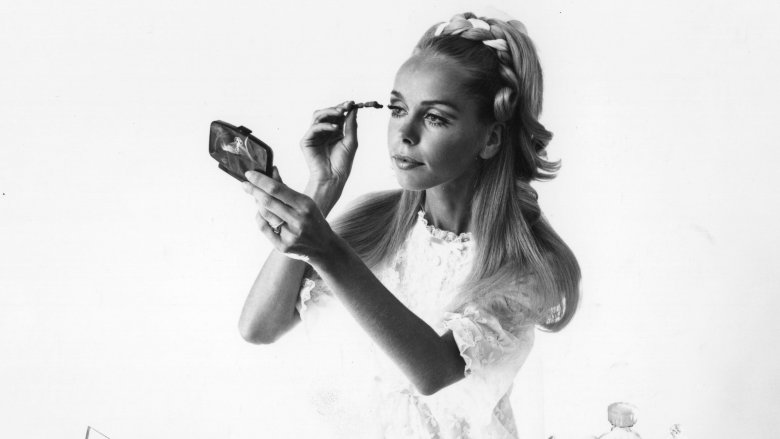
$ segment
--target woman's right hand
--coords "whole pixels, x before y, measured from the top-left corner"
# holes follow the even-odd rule
[[[349,175],[358,144],[356,115],[358,110],[353,101],[348,101],[339,105],[319,110],[314,112],[311,126],[302,139],[300,145],[310,171],[310,178],[309,183],[318,186],[334,186],[340,188],[344,186]]]

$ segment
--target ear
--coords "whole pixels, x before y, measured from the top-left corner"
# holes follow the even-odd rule
[[[479,157],[483,159],[487,159],[491,158],[497,154],[502,144],[504,124],[496,122],[488,127],[486,145],[480,150]]]

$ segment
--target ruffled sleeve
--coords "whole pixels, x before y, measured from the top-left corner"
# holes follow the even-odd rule
[[[330,296],[330,289],[317,273],[308,267],[302,279],[297,302],[296,309],[301,317],[305,320],[305,315],[311,306],[315,306],[323,300],[323,296]]]
[[[450,386],[449,397],[454,400],[460,411],[465,411],[468,418],[485,425],[491,422],[494,409],[501,399],[510,389],[519,371],[529,354],[534,342],[534,329],[537,322],[537,314],[531,311],[528,291],[513,290],[512,294],[494,294],[490,300],[476,300],[465,305],[460,312],[449,312],[444,314],[443,326],[447,329],[451,330],[465,363],[464,379]]]

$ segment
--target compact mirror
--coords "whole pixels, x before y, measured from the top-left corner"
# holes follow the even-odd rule
[[[261,172],[269,177],[272,173],[272,149],[266,144],[251,134],[251,130],[243,126],[237,127],[225,122],[217,120],[212,122],[210,126],[209,153],[219,164],[219,168],[240,181],[247,181],[244,175],[246,171],[252,170]]]

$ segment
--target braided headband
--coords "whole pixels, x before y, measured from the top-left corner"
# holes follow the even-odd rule
[[[507,43],[505,39],[501,38],[499,39],[485,40],[481,41],[486,45],[491,47],[497,50],[507,51],[508,49]],[[480,19],[471,18],[467,20],[471,23],[473,28],[477,28],[486,30],[490,31],[490,25],[486,22]],[[436,29],[434,36],[440,36],[446,27],[450,22],[442,22]]]

